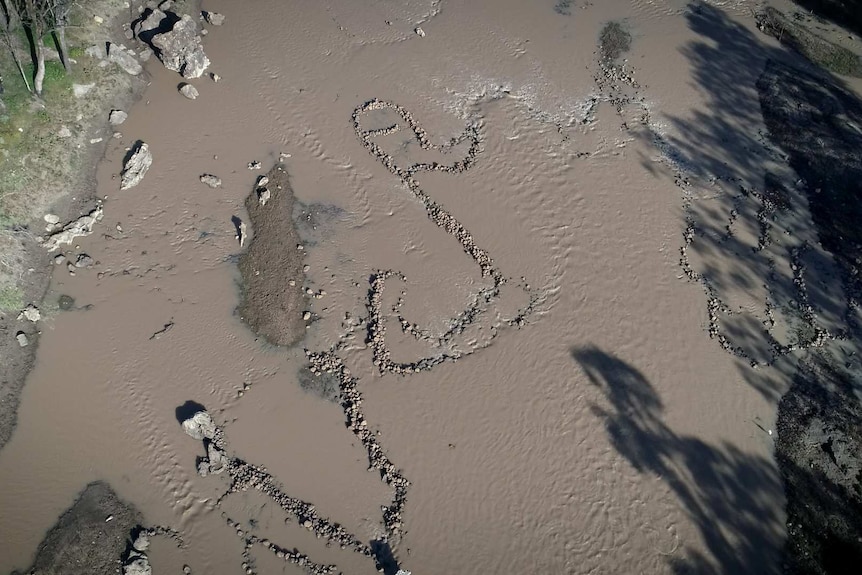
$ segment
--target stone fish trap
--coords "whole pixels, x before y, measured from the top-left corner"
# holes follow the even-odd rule
[[[403,169],[373,141],[373,137],[393,134],[400,129],[397,124],[383,129],[363,131],[359,123],[360,115],[373,110],[392,109],[409,125],[423,149],[444,149],[430,144],[425,132],[406,109],[392,103],[372,100],[354,110],[352,117],[355,131],[361,142],[392,174],[398,176],[414,196],[422,202],[430,220],[458,241],[464,250],[480,268],[482,277],[491,277],[492,285],[480,291],[462,312],[450,321],[450,329],[436,337],[418,328],[397,313],[404,300],[400,298],[394,309],[403,331],[421,340],[443,344],[448,342],[488,310],[507,280],[494,264],[487,252],[477,246],[471,233],[449,213],[420,188],[413,176],[420,171],[435,171],[457,174],[469,169],[479,152],[479,136],[475,126],[468,127],[464,135],[451,141],[445,149],[467,141],[471,142],[466,158],[447,165],[436,163],[417,163]],[[283,493],[277,480],[263,468],[227,455],[224,433],[206,412],[200,411],[182,423],[189,436],[203,441],[207,455],[199,459],[198,470],[201,475],[226,473],[231,481],[229,488],[217,501],[217,507],[229,494],[255,489],[271,498],[286,513],[319,538],[374,559],[377,569],[395,571],[394,557],[375,550],[338,524],[318,514],[313,505]],[[381,541],[387,551],[389,542],[397,542],[403,532],[403,512],[410,483],[384,452],[376,433],[371,430],[362,411],[363,396],[358,388],[358,381],[335,353],[339,347],[337,343],[331,350],[320,352],[305,351],[312,373],[318,376],[325,373],[334,375],[339,383],[339,401],[344,412],[346,426],[359,440],[366,450],[370,470],[376,470],[384,483],[395,490],[390,504],[381,508],[385,534]],[[395,276],[405,280],[404,274],[391,270],[377,272],[371,276],[368,304],[369,315],[368,330],[373,362],[380,371],[403,375],[430,369],[446,360],[455,361],[489,345],[500,334],[498,329],[486,344],[466,353],[441,354],[406,363],[392,362],[385,340],[383,293],[386,279]],[[244,542],[242,567],[247,575],[256,575],[255,563],[249,551],[257,544],[284,560],[300,566],[313,575],[323,575],[337,572],[336,566],[316,563],[296,549],[291,550],[243,531],[240,522],[225,516],[226,522]],[[540,301],[522,278],[521,287],[530,295],[528,305],[513,318],[506,321],[504,327],[521,327]],[[409,575],[408,571],[398,570],[398,575]]]
[[[355,132],[361,143],[389,172],[398,177],[414,197],[423,204],[428,218],[438,227],[457,240],[466,254],[478,265],[483,278],[491,278],[493,284],[482,289],[462,312],[449,320],[449,329],[437,336],[422,330],[398,313],[403,301],[403,296],[393,309],[404,333],[442,348],[451,343],[453,339],[486,312],[500,295],[501,287],[510,281],[495,265],[489,253],[478,246],[472,234],[453,216],[421,188],[413,176],[420,172],[441,172],[451,174],[463,173],[471,167],[480,152],[480,136],[475,125],[468,126],[464,133],[441,147],[430,143],[426,132],[418,123],[410,112],[397,104],[374,99],[355,109],[352,116]],[[405,363],[395,363],[385,342],[386,329],[383,309],[383,294],[386,280],[394,276],[406,281],[405,275],[393,270],[379,270],[370,277],[368,339],[372,349],[374,363],[381,373],[408,374],[428,369],[447,360],[452,361],[475,352],[444,352]],[[379,129],[363,130],[360,124],[361,117],[369,112],[389,109],[395,112],[413,133],[422,149],[446,152],[464,142],[469,142],[466,158],[447,164],[432,162],[420,162],[404,167],[399,166],[393,157],[382,149],[372,138],[398,133],[402,129],[398,123]],[[538,295],[532,292],[522,277],[521,288],[528,292],[529,302],[515,317],[504,321],[503,327],[521,327],[540,301]],[[490,340],[477,349],[486,348],[501,331],[496,328]]]

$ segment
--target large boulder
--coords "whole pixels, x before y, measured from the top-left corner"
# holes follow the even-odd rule
[[[166,68],[178,72],[185,78],[197,78],[201,76],[209,65],[210,61],[205,53],[201,44],[201,38],[198,34],[197,24],[189,15],[185,15],[173,24],[170,30],[153,35],[149,43]]]
[[[125,190],[138,185],[152,164],[153,159],[146,143],[142,142],[138,142],[125,162],[121,177],[121,190]]]
[[[209,414],[205,411],[199,411],[191,417],[182,422],[183,430],[192,438],[198,440],[208,439],[212,440],[215,436],[216,432],[216,425]]]

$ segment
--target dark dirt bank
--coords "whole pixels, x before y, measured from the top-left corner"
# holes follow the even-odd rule
[[[295,200],[285,166],[278,162],[255,186],[245,203],[251,225],[252,235],[248,249],[239,257],[239,268],[242,278],[243,291],[239,314],[255,333],[273,345],[290,346],[304,337],[307,320],[304,316],[305,312],[303,257],[300,237],[294,225],[293,214]]]
[[[786,489],[788,538],[785,573],[840,574],[854,571],[850,566],[862,564],[862,409],[856,390],[860,390],[859,378],[825,354],[813,354],[803,362],[790,388],[778,405],[776,455]],[[832,253],[841,272],[847,296],[858,302],[862,289],[862,225],[862,102],[828,75],[811,73],[771,60],[757,83],[763,116],[773,141],[788,153],[793,168],[805,184],[813,219],[823,246]],[[858,341],[860,328],[851,324],[851,336]]]
[[[772,140],[789,154],[791,167],[804,180],[812,214],[823,247],[832,253],[843,273],[849,296],[858,302],[862,290],[862,175],[862,101],[825,75],[815,75],[785,64],[770,61],[757,83],[763,116]]]
[[[130,533],[142,522],[141,513],[136,509],[120,499],[107,483],[95,482],[88,485],[73,504],[59,519],[57,523],[48,533],[38,548],[34,563],[25,573],[36,575],[77,575],[110,574],[120,571],[120,560],[128,545]]]

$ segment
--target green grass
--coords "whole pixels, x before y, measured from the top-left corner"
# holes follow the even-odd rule
[[[23,293],[16,287],[2,287],[0,290],[0,310],[8,311],[15,310],[20,310],[23,306]]]

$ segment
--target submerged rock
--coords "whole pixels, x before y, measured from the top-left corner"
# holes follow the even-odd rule
[[[211,188],[216,188],[221,187],[222,183],[221,179],[215,175],[209,174],[202,174],[199,179],[203,183]]]
[[[74,266],[77,268],[83,268],[88,269],[92,267],[95,263],[94,259],[87,254],[83,253],[77,256]]]
[[[138,185],[152,164],[153,159],[147,144],[143,142],[139,142],[125,163],[121,178],[121,190],[125,190]]]

